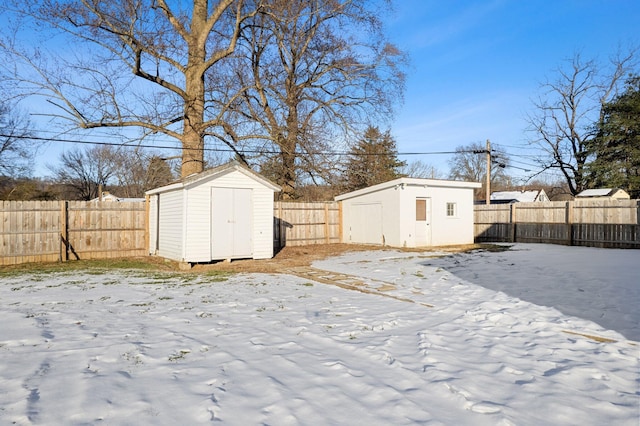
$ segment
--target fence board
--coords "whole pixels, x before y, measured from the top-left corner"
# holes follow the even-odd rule
[[[10,265],[28,262],[55,261],[59,259],[59,248],[60,202],[54,201],[0,201],[0,230],[2,246],[0,248],[0,265]]]
[[[274,202],[274,245],[277,249],[287,246],[295,246],[321,244],[336,243],[340,242],[340,229],[341,223],[339,202]]]
[[[474,222],[477,224],[511,223],[510,211],[511,207],[507,204],[499,204],[495,205],[478,205],[474,206]]]
[[[146,204],[142,202],[133,203],[56,201],[0,201],[0,265],[73,259],[87,259],[136,256],[147,255],[146,245],[148,228]],[[585,201],[546,203],[520,203],[512,205],[475,205],[475,234],[477,242],[536,242],[607,247],[640,248],[640,202],[636,200]],[[337,243],[341,241],[341,208],[338,202],[301,203],[297,202],[275,202],[274,207],[274,247]]]
[[[632,224],[638,224],[639,206],[640,201],[636,200],[579,200],[573,202],[574,218],[573,223],[591,223]]]
[[[618,224],[574,224],[572,227],[574,245],[610,248],[640,248],[640,225]]]
[[[118,203],[114,202],[85,202],[71,201],[68,208],[69,214],[68,231],[68,240],[75,257],[83,259],[108,258],[134,256],[142,256],[146,254],[145,239],[146,225],[145,202],[137,202]]]
[[[640,248],[640,200],[580,200],[569,202],[529,203],[511,204],[511,215],[507,217],[505,205],[489,206],[481,205],[475,206],[475,236],[477,242],[527,242],[593,246],[599,247]]]
[[[96,203],[72,201],[0,201],[0,265],[10,265],[31,262],[46,262],[71,259],[84,259],[141,256],[146,254],[145,237],[146,224],[145,203],[120,203],[110,202]]]

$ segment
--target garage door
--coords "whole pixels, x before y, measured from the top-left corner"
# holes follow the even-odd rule
[[[350,211],[349,230],[352,243],[373,244],[383,244],[382,207],[382,203],[363,203],[352,205]]]
[[[226,259],[252,257],[252,190],[237,188],[212,188],[212,208],[211,223],[212,234],[211,239],[212,243],[211,247],[212,259]]]

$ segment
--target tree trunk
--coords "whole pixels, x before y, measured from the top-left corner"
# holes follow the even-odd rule
[[[286,135],[280,144],[282,163],[282,175],[280,184],[282,188],[281,197],[284,200],[291,200],[295,198],[296,182],[296,152],[298,145],[299,132],[298,125],[298,110],[297,106],[299,102],[295,95],[296,91],[294,86],[287,91],[289,92],[287,104],[289,110],[286,123]],[[286,84],[289,85],[289,80]]]
[[[282,160],[282,175],[280,184],[282,188],[281,197],[282,200],[291,200],[295,198],[296,181],[295,170],[295,160],[296,158],[295,154],[287,152],[282,152],[281,156]]]
[[[182,147],[182,161],[181,176],[184,177],[204,171],[204,127],[205,95],[205,83],[204,79],[206,56],[206,21],[208,14],[206,1],[194,1],[194,8],[191,23],[191,32],[188,41],[188,62],[185,72],[185,90],[184,117]]]

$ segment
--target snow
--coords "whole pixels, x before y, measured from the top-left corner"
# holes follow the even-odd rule
[[[578,194],[577,193],[577,197],[591,197],[598,196],[602,197],[607,196],[614,190],[611,188],[602,188],[598,189],[588,189],[583,191]]]
[[[290,275],[238,274],[221,283],[209,276],[134,271],[34,274],[0,278],[0,424],[155,424],[204,424],[216,421],[231,425],[269,424],[466,425],[637,425],[640,414],[638,315],[640,281],[637,272],[639,251],[517,244],[510,251],[446,255],[437,252],[411,253],[396,251],[356,252],[314,263],[313,267],[358,276],[371,292],[354,291]],[[384,293],[374,290],[382,282],[386,283]]]
[[[542,200],[538,200],[538,197],[542,190],[532,190],[530,191],[499,191],[491,193],[490,200],[515,200],[519,202],[527,202],[544,201]]]

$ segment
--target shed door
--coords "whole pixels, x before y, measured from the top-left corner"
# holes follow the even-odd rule
[[[355,243],[372,244],[384,244],[383,228],[382,223],[382,203],[361,203],[351,205],[350,224],[349,222],[350,230],[351,242]]]
[[[415,242],[417,247],[424,246],[431,246],[431,198],[416,198],[415,205],[415,234],[416,240]]]
[[[226,259],[252,256],[252,190],[236,188],[212,188],[211,225],[211,247],[212,259]]]

